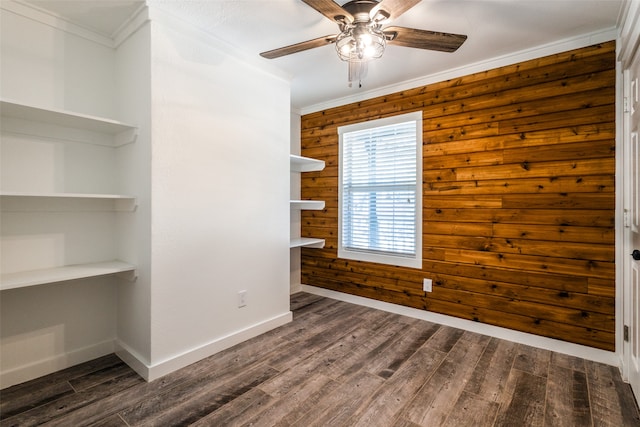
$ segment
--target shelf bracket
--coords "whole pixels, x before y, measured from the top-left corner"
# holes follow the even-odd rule
[[[138,206],[136,198],[132,198],[130,199],[119,199],[115,200],[115,210],[119,212],[133,212],[137,211]]]
[[[114,140],[115,146],[118,147],[132,143],[136,142],[138,135],[138,128],[133,128],[121,132],[115,135]]]
[[[137,272],[134,268],[134,270],[117,273],[116,272],[116,276],[123,280],[131,283],[136,282],[138,278],[137,273]]]

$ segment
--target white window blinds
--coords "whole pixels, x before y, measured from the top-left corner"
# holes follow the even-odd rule
[[[354,129],[350,125],[341,129],[341,178],[340,183],[341,235],[340,244],[342,251],[367,253],[388,256],[421,259],[421,251],[419,235],[419,218],[421,178],[418,153],[421,153],[421,141],[418,136],[420,123],[412,113],[411,117],[400,116],[392,119],[392,123],[379,125],[377,121],[361,124]],[[396,258],[393,263],[398,263]]]

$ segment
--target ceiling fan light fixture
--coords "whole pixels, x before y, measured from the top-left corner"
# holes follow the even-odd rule
[[[348,80],[350,88],[353,81],[357,81],[359,86],[362,87],[362,81],[367,73],[368,65],[368,61],[379,58],[383,55],[386,44],[386,37],[378,24],[374,23],[356,22],[355,24],[343,26],[341,33],[336,38],[336,50],[340,59],[347,62],[349,66],[348,73]]]
[[[380,58],[384,52],[386,44],[386,37],[380,28],[376,25],[368,25],[361,23],[357,23],[353,25],[346,26],[336,39],[336,50],[340,59],[344,61],[365,61]]]

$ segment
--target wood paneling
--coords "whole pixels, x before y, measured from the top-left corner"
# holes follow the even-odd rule
[[[615,242],[614,235],[615,201],[615,42],[608,42],[326,110],[302,116],[301,154],[326,161],[326,170],[302,175],[302,198],[326,200],[325,210],[302,213],[302,235],[327,239],[325,249],[302,249],[302,279],[303,283],[614,351]],[[423,270],[338,259],[338,126],[414,111],[423,111]],[[422,292],[422,278],[433,278],[433,293]]]

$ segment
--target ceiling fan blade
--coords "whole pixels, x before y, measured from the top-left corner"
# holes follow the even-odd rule
[[[448,52],[454,52],[462,45],[467,38],[466,35],[436,32],[410,28],[393,26],[385,28],[383,31],[387,37],[387,43],[408,47]]]
[[[372,10],[370,15],[373,20],[380,10],[386,11],[389,16],[385,21],[388,20],[389,21],[397,18],[405,12],[416,5],[422,1],[420,0],[381,0]]]
[[[302,42],[288,46],[260,53],[261,56],[268,59],[272,59],[291,54],[314,48],[319,47],[330,44],[335,43],[337,35],[331,35],[322,37]]]
[[[354,17],[348,12],[335,2],[331,0],[301,0],[305,3],[329,19],[335,22],[340,23],[342,19],[350,22],[354,22]],[[336,19],[338,17],[345,17],[341,18]]]

